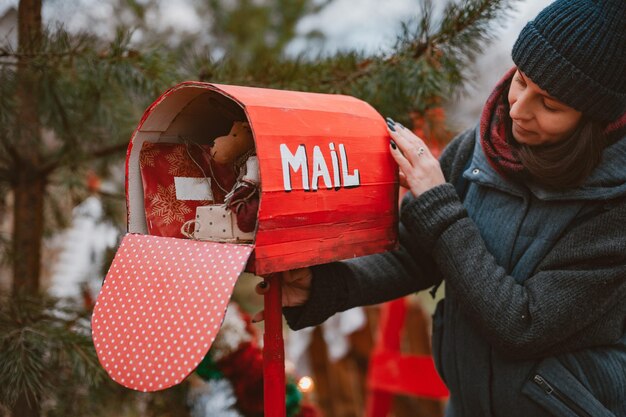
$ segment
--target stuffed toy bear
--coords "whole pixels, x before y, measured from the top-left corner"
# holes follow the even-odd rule
[[[237,225],[242,232],[253,232],[256,226],[259,201],[259,166],[251,130],[249,123],[235,120],[228,135],[222,136],[215,139],[211,148],[211,159],[220,164],[232,164],[238,174],[237,181],[225,198],[225,205],[236,214]]]

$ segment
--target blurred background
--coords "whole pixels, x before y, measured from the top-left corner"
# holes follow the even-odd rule
[[[239,381],[226,377],[214,362],[202,376],[195,375],[181,385],[153,395],[131,392],[112,383],[97,362],[90,335],[90,317],[101,283],[125,229],[124,160],[129,137],[147,106],[171,85],[186,80],[352,95],[371,103],[379,112],[405,124],[425,139],[435,154],[457,133],[473,126],[492,87],[511,65],[510,49],[523,25],[547,4],[548,0],[386,0],[46,0],[0,0],[0,416],[237,416],[260,415],[254,399],[237,395]],[[399,383],[382,392],[371,369],[372,352],[390,342],[400,354],[429,356],[429,315],[435,303],[428,293],[408,297],[401,309],[377,306],[343,313],[320,328],[286,334],[291,407],[288,415],[335,416],[386,415],[441,416],[446,395],[432,397]],[[244,274],[233,295],[235,318],[251,329],[244,340],[257,340],[263,325],[250,326],[247,314],[262,309],[262,299],[252,291],[259,278]],[[406,323],[389,336],[387,323],[406,318]],[[378,398],[377,414],[373,414],[372,398]]]

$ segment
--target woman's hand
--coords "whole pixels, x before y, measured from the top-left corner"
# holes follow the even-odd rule
[[[283,272],[281,277],[282,295],[282,306],[299,306],[305,304],[309,298],[312,276],[312,272],[310,268],[301,268]],[[269,290],[269,282],[264,280],[257,284],[255,289],[258,294],[263,295]],[[252,321],[254,323],[264,320],[264,311],[260,311],[253,316]]]
[[[400,169],[400,184],[406,188],[410,189],[414,196],[418,196],[431,189],[446,182],[438,160],[432,154],[422,139],[417,136],[411,131],[400,124],[395,122],[391,119],[387,118],[388,131],[392,138],[390,145],[392,155]]]

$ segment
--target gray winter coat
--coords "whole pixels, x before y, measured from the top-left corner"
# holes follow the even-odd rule
[[[448,183],[431,189],[417,198],[406,197],[401,211],[400,248],[396,251],[315,267],[310,299],[305,306],[285,308],[284,313],[291,328],[296,329],[318,324],[337,312],[357,306],[382,302],[446,282],[446,297],[438,306],[433,321],[433,353],[438,370],[449,388],[451,395],[446,416],[457,417],[626,416],[626,137],[604,150],[602,162],[580,188],[557,192],[548,190],[536,184],[515,183],[502,178],[488,163],[480,146],[479,131],[477,127],[462,134],[445,149],[440,161]]]

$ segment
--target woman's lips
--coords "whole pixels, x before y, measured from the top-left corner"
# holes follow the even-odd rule
[[[517,131],[514,133],[516,133],[527,136],[536,134],[533,131],[525,129],[517,124],[518,123],[513,122],[513,129]]]

